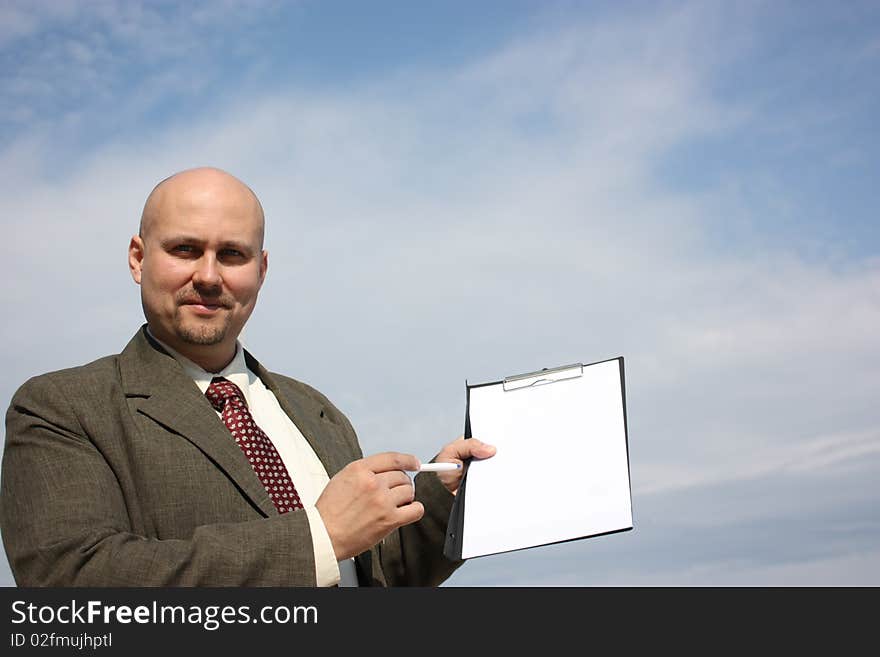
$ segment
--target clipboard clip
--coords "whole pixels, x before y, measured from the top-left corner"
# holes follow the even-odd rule
[[[545,368],[539,371],[507,377],[503,381],[503,388],[505,392],[519,389],[526,388],[553,383],[564,380],[577,378],[583,375],[583,364],[579,363],[549,369]]]

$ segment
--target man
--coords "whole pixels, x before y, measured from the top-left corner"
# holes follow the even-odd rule
[[[419,475],[415,487],[405,471],[418,471],[418,458],[398,452],[363,457],[354,431],[346,417],[317,390],[287,377],[270,373],[236,340],[253,310],[268,267],[262,207],[253,192],[235,177],[214,168],[183,171],[159,183],[146,201],[139,231],[129,244],[129,271],[140,288],[146,322],[121,353],[80,367],[34,377],[17,392],[8,411],[0,503],[3,540],[17,584],[25,586],[104,586],[181,585],[224,586],[437,585],[459,566],[441,556],[446,523],[461,472]],[[444,446],[434,460],[455,463],[492,456],[495,449],[474,439],[459,439]]]

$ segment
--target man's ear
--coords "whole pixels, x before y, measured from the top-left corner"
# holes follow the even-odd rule
[[[130,272],[135,283],[141,284],[143,262],[144,258],[144,246],[143,239],[138,235],[134,235],[131,239],[128,251],[128,260]]]
[[[261,252],[260,273],[259,271],[260,283],[260,288],[264,282],[267,271],[268,263],[268,253],[266,249]]]

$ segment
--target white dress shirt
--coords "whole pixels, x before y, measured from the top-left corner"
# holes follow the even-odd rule
[[[306,439],[280,406],[276,397],[246,365],[243,350],[240,343],[236,343],[236,354],[228,366],[218,373],[209,373],[150,334],[179,362],[204,395],[214,377],[222,377],[237,385],[242,392],[256,424],[268,435],[288,470],[308,518],[315,558],[317,586],[358,586],[353,558],[337,562],[330,538],[315,503],[329,481],[329,477],[323,465]]]

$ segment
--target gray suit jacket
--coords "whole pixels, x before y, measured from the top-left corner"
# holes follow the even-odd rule
[[[204,396],[173,358],[147,337],[142,327],[120,355],[106,357],[87,365],[35,377],[19,388],[8,411],[0,500],[0,529],[16,582],[23,586],[315,586],[314,558],[308,521],[304,511],[279,515],[259,479]],[[423,520],[395,531],[383,542],[355,559],[361,585],[437,585],[459,567],[441,554],[452,497],[433,476],[419,476],[416,491],[426,510]],[[268,372],[247,353],[247,366],[261,378],[314,449],[331,477],[348,463],[363,456],[348,419],[318,391],[298,381]]]

